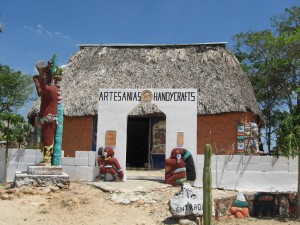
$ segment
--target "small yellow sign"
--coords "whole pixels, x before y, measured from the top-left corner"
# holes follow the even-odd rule
[[[105,142],[105,146],[114,146],[112,147],[116,146],[116,143],[117,131],[116,131],[108,130],[110,131],[106,131]]]
[[[184,132],[177,132],[177,147],[183,147],[184,143]]]

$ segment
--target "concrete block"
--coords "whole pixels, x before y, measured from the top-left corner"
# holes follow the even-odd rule
[[[298,165],[298,158],[296,157],[292,159],[291,157],[289,160],[289,164],[292,164],[290,165],[294,164]]]
[[[96,157],[97,152],[93,151],[89,151],[88,158],[88,166],[95,166],[96,165],[96,161],[97,155]]]
[[[289,170],[287,171],[292,172],[298,172],[298,165],[294,164],[290,164],[289,166]]]
[[[273,170],[273,168],[272,164],[268,163],[262,163],[258,164],[258,168],[261,169],[257,171],[266,172],[272,172]]]
[[[75,158],[69,157],[63,157],[61,161],[63,162],[61,162],[62,166],[66,166],[64,165],[69,166],[74,166],[75,164]]]
[[[258,164],[260,161],[260,157],[258,156],[246,155],[248,156],[242,156],[241,159],[242,163],[245,164]]]
[[[28,169],[27,174],[30,175],[62,175],[62,167],[60,166],[29,166]]]
[[[78,159],[85,158],[83,159],[88,159],[89,155],[89,151],[76,151],[75,154],[75,158]]]
[[[228,165],[227,163],[226,170],[227,171],[235,171],[235,172],[239,171],[243,168],[242,164],[236,163],[229,163]]]
[[[84,166],[63,166],[63,170],[65,173],[69,175],[71,180],[81,180],[90,181],[94,180],[94,167]]]
[[[272,162],[271,161],[272,165],[285,164],[289,164],[289,159],[285,157],[278,157],[280,158],[273,157]]]
[[[229,155],[225,158],[227,163],[238,163],[242,162],[242,156],[238,155]]]
[[[28,155],[24,155],[24,156],[18,159],[19,160],[14,162],[19,163],[31,164],[34,165],[42,161],[43,160],[43,156],[36,156]]]
[[[39,149],[25,149],[25,155],[27,156],[31,155],[29,156],[38,156],[42,157],[43,155],[42,151]]]
[[[60,188],[64,188],[68,187],[70,183],[70,179],[68,175],[64,173],[61,175],[29,175],[26,173],[19,173],[21,174],[16,174],[14,185],[16,187],[26,186],[35,187],[40,187],[57,186]]]
[[[263,163],[263,164],[267,163],[271,164],[273,161],[273,156],[263,156],[259,158],[259,160],[260,158],[259,163]]]
[[[89,164],[89,159],[87,158],[75,158],[75,166],[88,166]]]
[[[287,162],[286,164],[276,163],[277,164],[273,165],[273,171],[279,171],[288,172],[289,170],[289,165]]]

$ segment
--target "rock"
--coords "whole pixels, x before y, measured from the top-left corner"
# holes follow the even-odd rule
[[[6,193],[5,193],[1,195],[1,199],[4,200],[8,200],[9,199],[9,195]]]
[[[1,195],[0,198],[0,199],[5,200],[13,200],[14,199],[14,195],[5,193]]]
[[[185,216],[193,215],[198,216],[203,215],[203,193],[202,189],[195,188],[190,186],[190,184],[186,183],[184,183],[184,184],[180,191],[177,193],[175,195],[169,202],[169,209],[173,216],[178,217],[187,217]]]
[[[197,225],[196,222],[193,221],[188,219],[180,219],[179,222],[180,225]]]

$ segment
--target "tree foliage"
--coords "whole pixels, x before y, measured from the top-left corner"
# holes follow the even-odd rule
[[[271,138],[273,133],[279,134],[277,130],[285,122],[280,122],[286,115],[283,108],[288,111],[288,115],[294,112],[300,113],[300,94],[299,90],[300,84],[300,7],[295,6],[285,10],[285,12],[277,16],[271,18],[272,29],[268,29],[261,31],[249,31],[245,33],[239,33],[232,38],[235,42],[234,51],[237,57],[241,62],[243,67],[248,73],[252,82],[256,96],[266,120],[266,137],[270,147]],[[277,138],[283,138],[283,133],[281,131]],[[281,149],[278,146],[277,150]]]
[[[7,175],[8,157],[8,149],[11,145],[12,143],[16,142],[20,145],[24,140],[25,137],[27,137],[31,129],[30,130],[30,125],[24,121],[24,118],[20,115],[12,113],[4,112],[6,113],[0,113],[0,129],[2,136],[2,140],[6,141],[5,148],[5,153],[4,174],[4,183],[7,179]]]
[[[0,112],[13,112],[21,107],[30,100],[30,96],[33,91],[33,85],[32,78],[28,76],[23,74],[19,71],[13,71],[10,67],[0,64]]]

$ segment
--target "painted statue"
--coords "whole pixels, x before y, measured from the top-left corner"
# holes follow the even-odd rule
[[[238,193],[237,197],[236,198],[233,203],[232,207],[230,209],[231,214],[235,216],[235,217],[241,219],[239,218],[244,218],[249,217],[249,215],[248,202],[247,202],[245,197],[242,193]]]
[[[99,148],[98,153],[99,158],[98,159],[98,164],[100,168],[99,174],[96,178],[96,180],[101,179],[105,181],[123,180],[124,174],[118,161],[114,156],[114,151],[113,149],[109,147],[105,147],[103,150],[103,148]]]
[[[171,154],[170,158],[166,159],[165,164],[165,183],[170,184],[174,186],[181,185],[186,181],[194,181],[196,178],[196,174],[195,167],[192,155],[191,155],[190,151],[187,150],[183,148],[174,148],[171,153]]]
[[[41,96],[41,101],[40,110],[38,118],[38,126],[40,130],[41,140],[41,144],[43,152],[43,161],[39,165],[44,165],[48,166],[53,165],[60,165],[61,145],[63,115],[63,111],[61,103],[60,94],[61,69],[55,65],[56,61],[56,56],[54,55],[52,59],[45,66],[43,61],[39,61],[36,63],[36,67],[39,73],[39,75],[34,76],[33,79],[35,83],[38,96]],[[55,142],[55,135],[58,141],[56,144],[56,152],[53,151]],[[58,107],[60,110],[60,115],[58,112]]]

